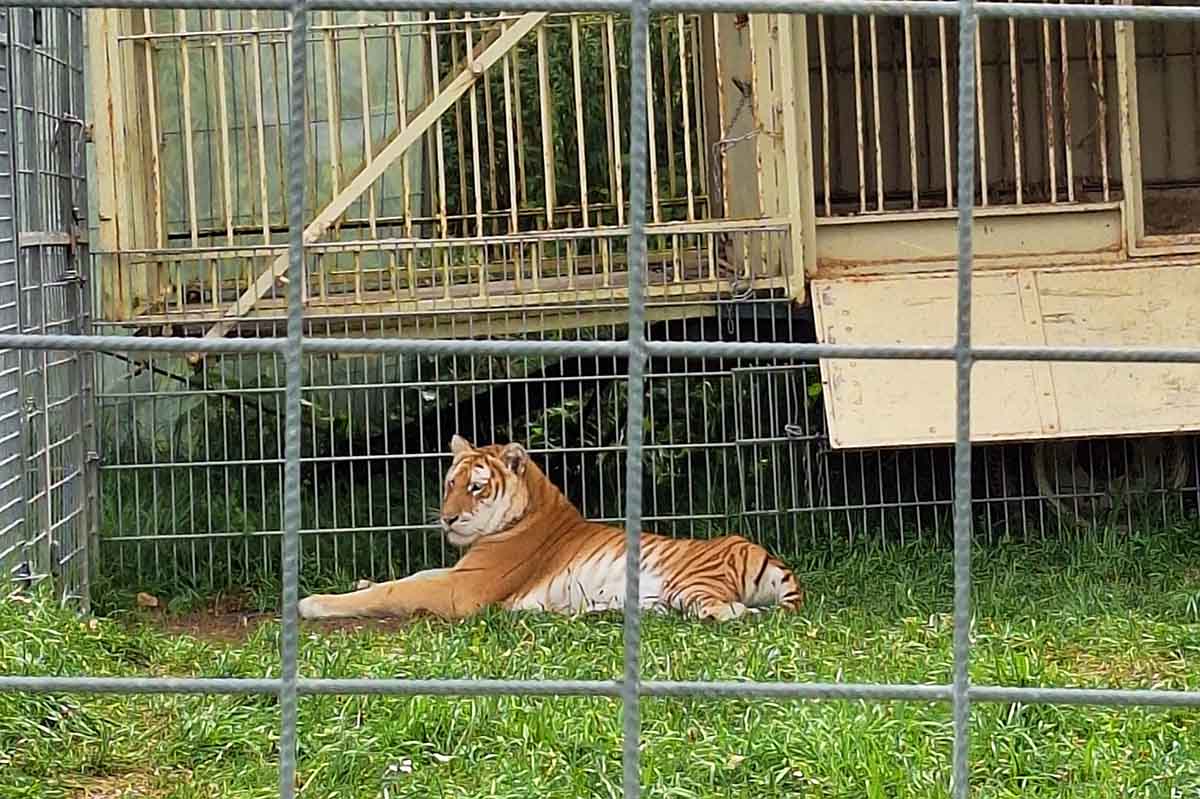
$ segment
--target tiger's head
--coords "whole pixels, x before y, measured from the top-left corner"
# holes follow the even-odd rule
[[[531,467],[528,453],[520,444],[494,445],[478,448],[459,435],[454,435],[450,444],[453,460],[445,476],[440,520],[447,539],[454,545],[463,548],[469,547],[484,537],[497,534],[509,528],[524,516],[530,505],[530,492],[525,477]]]

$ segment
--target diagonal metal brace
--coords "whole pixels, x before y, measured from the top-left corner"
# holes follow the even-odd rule
[[[373,159],[364,165],[315,217],[304,230],[303,239],[306,244],[315,243],[374,182],[435,124],[437,120],[483,76],[486,70],[498,62],[522,39],[539,25],[547,16],[547,12],[530,12],[524,14],[512,24],[480,42],[475,51],[468,55],[459,72],[403,127],[395,131]],[[239,318],[249,312],[286,272],[288,265],[288,253],[283,252],[272,263],[205,334],[206,338],[223,338],[236,324]]]

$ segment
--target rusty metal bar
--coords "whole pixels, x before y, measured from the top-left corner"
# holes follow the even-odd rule
[[[646,114],[648,133],[649,187],[651,200],[652,220],[655,224],[661,222],[661,210],[655,116],[655,105],[650,46],[646,50],[647,110]],[[669,147],[674,147],[669,121],[666,127]],[[674,183],[674,170],[670,168],[671,179]],[[670,106],[669,99],[664,105],[668,110]],[[664,84],[664,91],[668,91],[669,84]],[[672,190],[671,197],[675,196]]]
[[[885,200],[881,138],[882,121],[880,107],[878,40],[877,34],[876,17],[872,14],[868,19],[870,43],[873,113],[873,123],[877,211],[883,212]]]
[[[857,146],[858,165],[859,205],[860,213],[865,213],[867,208],[866,187],[864,124],[864,119],[862,89],[862,63],[859,24],[859,17],[855,15],[852,19],[852,26],[854,58],[855,92]]]
[[[1067,23],[1066,19],[1060,19],[1058,23],[1059,29],[1061,83],[1063,126],[1063,142],[1067,196],[1068,202],[1074,203],[1075,199],[1073,152],[1074,144],[1072,133],[1071,106],[1070,98],[1069,45]]]
[[[944,165],[944,174],[946,197],[946,207],[953,207],[953,152],[950,131],[950,119],[951,115],[949,74],[946,34],[946,22],[945,18],[938,18],[939,62],[941,77],[942,121]]]
[[[685,185],[687,197],[687,220],[692,221],[696,220],[692,143],[689,133],[692,124],[686,65],[686,40],[683,14],[678,14],[677,20],[680,78],[680,91],[682,102],[682,124],[685,177]],[[664,88],[669,89],[669,83]]]
[[[192,115],[190,54],[188,44],[186,38],[180,42],[180,56],[182,71],[183,141],[184,139],[185,165],[189,225],[192,247],[199,246],[199,235],[196,188],[195,162]],[[177,13],[177,27],[182,32],[186,32],[187,27],[186,12],[180,9]]]
[[[1020,54],[1015,21],[1010,18],[1007,22],[1010,95],[1010,104],[1012,135],[1013,170],[1015,189],[1015,201],[1017,205],[1023,204],[1023,182],[1020,101],[1020,75],[1019,68]],[[982,123],[982,110],[980,116]]]
[[[374,159],[374,148],[371,127],[371,105],[369,85],[370,81],[368,65],[368,47],[365,35],[366,24],[366,11],[360,11],[358,17],[361,26],[358,31],[360,62],[360,71],[364,159],[365,166],[369,167]],[[368,222],[371,239],[377,237],[377,185],[367,188],[368,210]],[[356,274],[361,275],[361,271],[356,265]]]
[[[471,132],[471,155],[475,220],[475,234],[480,237],[486,235],[483,225],[483,197],[479,138],[478,85],[469,88],[469,113]],[[474,62],[474,40],[470,12],[465,12],[464,21],[466,44],[466,58],[471,61],[472,72],[476,72],[478,67]],[[481,275],[481,286],[485,286],[486,282]]]
[[[1055,108],[1054,73],[1052,61],[1053,41],[1051,35],[1051,22],[1044,19],[1042,23],[1042,68],[1044,83],[1043,109],[1045,114],[1047,159],[1050,203],[1056,203],[1058,197],[1057,174],[1057,126]]]
[[[517,160],[515,152],[518,146],[516,142],[517,112],[514,106],[514,91],[510,65],[512,55],[502,58],[502,73],[505,117],[506,157],[509,182],[509,234],[517,233],[519,221],[518,217],[519,201],[517,183]],[[502,27],[507,30],[507,24],[503,23]]]
[[[987,157],[984,93],[982,75],[981,43],[979,27],[974,30],[975,42],[973,48],[975,61],[974,68],[976,92],[976,109],[978,142],[978,157],[980,173],[981,206],[989,205],[988,197],[988,180]],[[960,63],[960,74],[963,67]]]
[[[832,216],[831,203],[831,169],[830,108],[827,49],[824,15],[817,15],[817,22],[819,65],[822,91],[821,95],[822,103],[822,125],[821,129],[822,139],[822,170],[824,194],[824,210],[825,216]]]
[[[590,225],[588,202],[587,162],[584,123],[583,90],[580,59],[580,34],[578,17],[572,16],[570,20],[570,32],[574,107],[576,119],[575,125],[577,161],[579,174],[581,221],[581,225],[586,228]],[[651,126],[651,143],[650,150],[652,159],[654,151],[652,126],[654,117],[650,113],[649,118]],[[652,178],[652,189],[654,183]]]
[[[907,91],[907,111],[909,147],[909,159],[912,200],[912,206],[914,210],[919,210],[920,206],[919,185],[919,177],[917,157],[917,142],[915,124],[915,100],[912,61],[912,42],[911,17],[906,15],[903,19],[905,50],[905,67]]]
[[[444,238],[449,235],[447,214],[445,158],[442,116],[438,116],[434,126],[435,168],[436,172],[438,201],[438,213],[440,236]],[[440,63],[436,28],[431,25],[429,29],[429,61],[433,96],[441,92],[440,78]],[[435,15],[431,12],[428,19],[433,20]],[[449,292],[448,275],[446,288]]]
[[[610,153],[610,164],[615,178],[614,185],[616,196],[615,202],[617,215],[617,224],[622,227],[625,223],[623,172],[620,154],[622,150],[620,133],[621,129],[621,119],[617,95],[618,77],[616,62],[616,40],[613,16],[609,15],[606,19],[606,26],[608,61],[612,124],[613,147]]]
[[[678,197],[676,166],[677,162],[675,136],[674,103],[670,98],[662,104],[665,118],[664,124],[667,152],[668,195],[673,199]],[[659,24],[661,74],[663,87],[671,87],[671,61],[669,57],[669,42],[671,21],[669,17],[663,17]],[[653,103],[653,92],[649,90],[648,95]],[[649,81],[650,72],[647,76]]]

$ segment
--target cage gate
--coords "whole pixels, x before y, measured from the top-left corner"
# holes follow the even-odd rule
[[[0,323],[7,333],[80,335],[90,333],[89,260],[87,254],[84,142],[83,15],[79,9],[9,9],[0,25],[4,34],[0,110],[3,126],[0,160],[5,227],[0,262]],[[94,438],[91,354],[5,350],[0,358],[3,374],[3,464],[0,468],[0,566],[26,585],[52,579],[61,599],[89,603],[90,555],[94,550],[96,445]]]

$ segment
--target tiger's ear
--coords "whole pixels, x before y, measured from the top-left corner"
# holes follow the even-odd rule
[[[505,465],[512,471],[519,476],[523,473],[529,461],[529,457],[527,452],[521,444],[513,442],[505,446],[501,453],[501,458]]]
[[[472,449],[471,443],[460,435],[454,434],[450,442],[450,449],[452,454],[456,457],[465,453]]]

